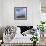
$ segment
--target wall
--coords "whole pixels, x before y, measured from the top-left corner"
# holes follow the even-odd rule
[[[2,12],[2,7],[1,2],[3,1],[0,0],[0,27],[2,23],[2,13],[1,10]]]
[[[27,26],[32,25],[35,27],[38,23],[40,19],[40,1],[38,0],[2,0],[3,2],[2,6],[3,8],[2,7],[3,11],[2,10],[3,14],[2,13],[3,18],[2,23],[3,21],[2,25],[4,26],[9,25],[17,25],[15,26],[20,25],[29,25]],[[14,20],[14,7],[22,7],[20,6],[25,7],[27,7],[27,20]]]
[[[32,7],[33,13],[32,11],[33,15],[33,26],[36,27],[37,25],[37,23],[38,25],[41,19],[41,17],[40,13],[41,15],[40,11],[41,7],[41,3],[40,0],[32,0],[33,4],[32,2]]]

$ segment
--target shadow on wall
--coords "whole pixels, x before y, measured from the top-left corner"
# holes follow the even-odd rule
[[[0,40],[3,40],[3,33],[5,28],[4,27],[0,27]]]

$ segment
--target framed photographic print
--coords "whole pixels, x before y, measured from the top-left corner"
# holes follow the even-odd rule
[[[15,7],[14,10],[14,19],[17,20],[27,20],[27,7]]]

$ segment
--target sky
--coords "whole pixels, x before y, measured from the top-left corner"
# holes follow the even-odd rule
[[[19,15],[26,14],[26,8],[16,8],[16,15]]]

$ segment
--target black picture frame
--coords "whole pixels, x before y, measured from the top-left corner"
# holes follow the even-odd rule
[[[27,20],[27,7],[14,7],[14,20]]]

